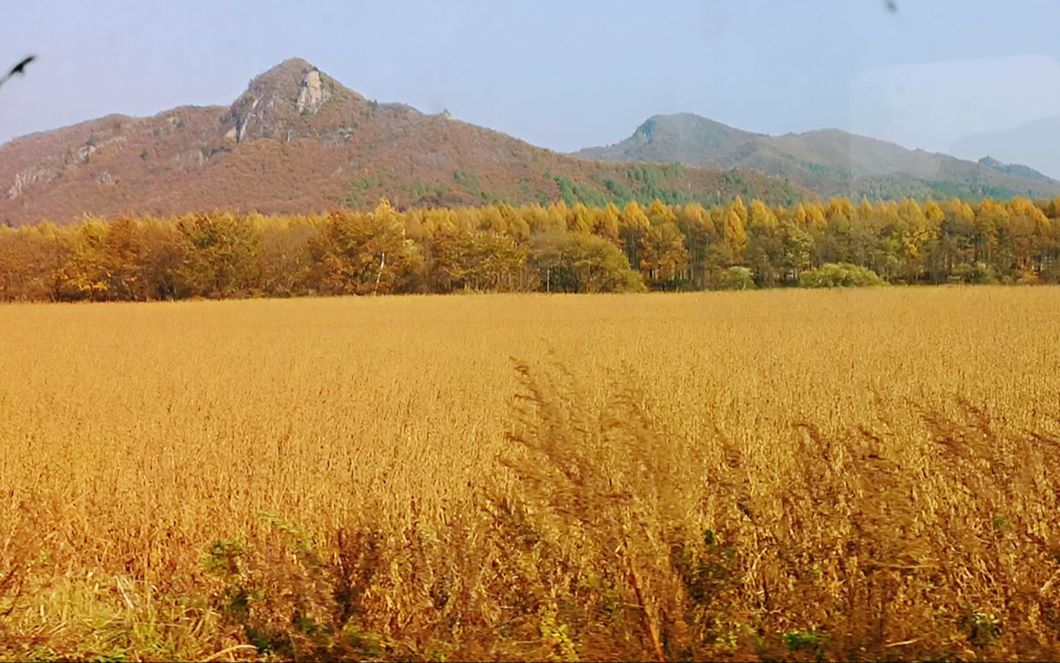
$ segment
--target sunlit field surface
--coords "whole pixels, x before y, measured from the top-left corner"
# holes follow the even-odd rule
[[[977,287],[588,296],[503,295],[0,306],[0,615],[1,657],[432,659],[652,659],[1049,658],[1060,652],[1060,288]]]

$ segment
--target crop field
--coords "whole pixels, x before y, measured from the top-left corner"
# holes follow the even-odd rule
[[[482,295],[0,306],[0,658],[85,658],[112,660],[410,659],[661,660],[1039,659],[1060,657],[1060,289],[983,286],[635,295]]]

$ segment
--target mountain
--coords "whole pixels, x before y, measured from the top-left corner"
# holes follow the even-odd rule
[[[739,195],[787,204],[808,192],[798,186],[756,173],[695,167],[600,163],[551,152],[497,132],[452,119],[447,113],[429,116],[403,104],[384,104],[364,98],[302,59],[290,59],[253,79],[245,92],[229,106],[179,107],[145,119],[113,115],[52,131],[23,136],[0,146],[0,223],[19,224],[48,219],[61,223],[84,215],[171,214],[218,209],[280,213],[324,211],[340,207],[366,208],[385,195],[397,206],[545,202],[560,199],[590,203],[658,198],[673,202],[695,199],[710,204]]]
[[[745,169],[789,180],[824,196],[843,195],[853,197],[887,198],[914,197],[1010,198],[1017,195],[1038,198],[1060,196],[1060,183],[1025,166],[1008,166],[992,160],[976,163],[941,154],[906,149],[894,144],[833,129],[775,136],[746,132],[697,115],[684,114],[652,116],[625,141],[606,147],[585,148],[575,154],[580,157],[608,161],[638,161]]]
[[[1052,176],[1060,177],[1060,115],[1036,120],[1009,130],[968,136],[956,142],[949,151],[961,156],[990,155],[1008,161],[1018,161]]]
[[[978,164],[996,171],[1018,176],[1039,181],[1045,183],[1050,183],[1056,181],[1040,172],[1028,166],[1020,164],[1007,164],[988,156],[978,159]]]

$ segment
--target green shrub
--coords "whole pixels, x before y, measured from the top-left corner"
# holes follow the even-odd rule
[[[1000,282],[997,272],[992,266],[982,262],[976,262],[975,265],[963,263],[954,267],[950,274],[949,280],[952,282],[972,284],[996,284]]]
[[[748,290],[756,288],[752,272],[749,268],[743,267],[735,266],[728,268],[721,272],[718,277],[716,287],[723,290]]]
[[[541,284],[540,288],[550,292],[594,293],[614,292],[641,292],[646,290],[640,274],[632,269],[624,253],[612,243],[600,237],[572,232],[558,232],[538,236],[532,244],[530,263]]]
[[[816,269],[803,272],[799,276],[799,287],[810,288],[859,287],[885,285],[885,283],[873,270],[849,263],[827,263]]]

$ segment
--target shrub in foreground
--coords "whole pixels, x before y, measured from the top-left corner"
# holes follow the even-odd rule
[[[885,285],[885,283],[873,270],[850,263],[826,263],[819,268],[802,272],[799,276],[799,287],[808,288],[861,287]]]
[[[734,266],[722,271],[718,277],[717,284],[717,288],[723,290],[748,290],[756,288],[752,272],[748,267]]]

